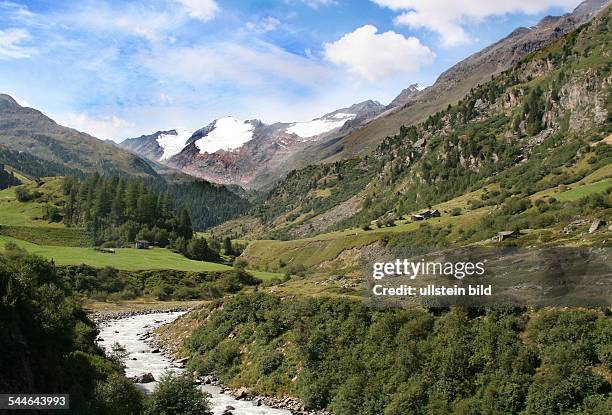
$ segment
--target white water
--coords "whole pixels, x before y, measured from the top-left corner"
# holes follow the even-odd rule
[[[157,380],[166,372],[180,373],[182,369],[175,367],[169,359],[160,353],[150,353],[154,349],[144,340],[140,340],[141,336],[157,327],[171,322],[185,312],[167,312],[141,315],[109,321],[101,324],[99,337],[105,340],[98,344],[107,350],[116,342],[123,346],[128,354],[126,365],[126,376],[131,377],[141,375],[150,372]],[[200,387],[211,395],[210,401],[215,415],[221,415],[228,405],[236,408],[230,411],[236,415],[290,415],[290,411],[277,409],[264,406],[255,407],[251,401],[237,400],[231,395],[220,393],[221,388],[208,385],[204,385]],[[155,388],[156,382],[144,384],[136,384],[149,393]],[[136,360],[132,360],[135,356]]]

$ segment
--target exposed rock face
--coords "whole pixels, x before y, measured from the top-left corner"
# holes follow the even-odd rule
[[[397,107],[402,106],[407,103],[416,98],[421,91],[425,88],[418,84],[413,84],[401,91],[401,92],[386,108],[389,109]]]

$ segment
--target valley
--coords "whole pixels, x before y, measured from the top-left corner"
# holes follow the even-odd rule
[[[66,127],[7,95],[0,95],[0,325],[0,347],[9,359],[0,361],[0,392],[71,393],[71,413],[152,415],[180,406],[173,414],[416,415],[453,414],[608,415],[612,397],[612,337],[610,263],[612,236],[612,6],[604,0],[587,0],[566,15],[545,17],[531,27],[522,27],[443,72],[432,86],[408,85],[387,106],[369,99],[305,121],[266,122],[229,116],[206,120],[194,132],[176,126],[112,144]],[[374,300],[371,264],[410,258],[454,258],[463,264],[474,261],[478,249],[503,266],[496,289],[512,294],[493,304],[462,297],[459,281],[437,275],[418,276],[427,286],[424,301]],[[380,285],[380,292],[403,298],[404,290]],[[484,297],[484,280],[467,280]],[[573,260],[586,268],[576,278]],[[167,369],[175,370],[175,377],[161,377]]]

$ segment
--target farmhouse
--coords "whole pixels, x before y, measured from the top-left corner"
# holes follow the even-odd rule
[[[150,245],[148,241],[144,240],[136,240],[135,243],[135,248],[138,249],[148,249]]]

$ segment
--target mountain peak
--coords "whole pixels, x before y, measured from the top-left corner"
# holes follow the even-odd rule
[[[404,105],[410,101],[418,95],[426,88],[418,83],[413,83],[403,90],[400,93],[387,107],[388,108],[398,107]]]
[[[14,98],[7,94],[0,94],[0,105],[4,106],[17,107],[21,107],[18,103]]]

